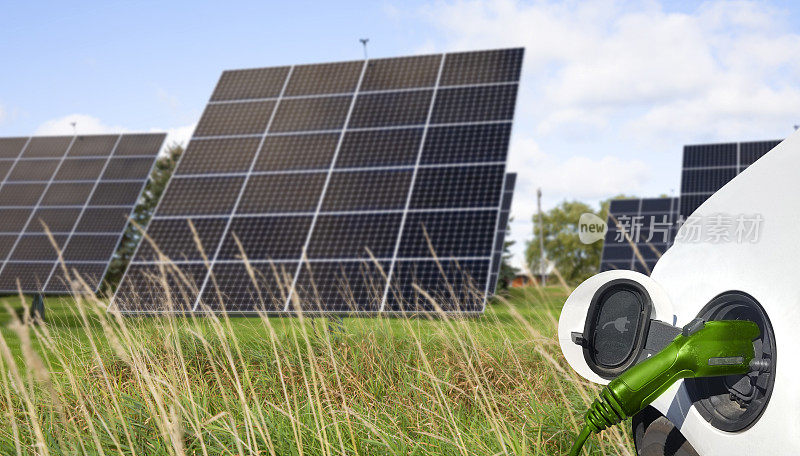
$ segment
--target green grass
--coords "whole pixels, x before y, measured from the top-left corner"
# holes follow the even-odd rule
[[[342,329],[323,318],[119,318],[105,313],[103,301],[48,298],[46,325],[34,326],[17,320],[23,312],[18,298],[2,298],[0,307],[0,454],[203,454],[292,454],[303,455],[370,454],[457,455],[512,454],[555,455],[566,453],[577,433],[584,412],[597,390],[574,374],[562,358],[556,338],[557,317],[569,290],[557,287],[520,289],[488,306],[485,316],[473,319],[346,318]],[[614,428],[590,440],[585,454],[633,454],[627,432]]]

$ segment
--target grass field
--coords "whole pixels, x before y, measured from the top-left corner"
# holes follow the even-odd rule
[[[472,319],[347,318],[342,327],[325,319],[293,318],[121,318],[105,313],[104,301],[48,298],[46,325],[34,326],[16,318],[24,313],[18,297],[0,299],[0,454],[182,455],[253,454],[338,455],[407,454],[483,455],[506,454],[559,455],[567,452],[582,422],[582,415],[597,390],[574,374],[561,357],[556,338],[557,316],[569,290],[561,287],[520,289],[492,303],[483,317]],[[634,454],[627,431],[617,427],[589,440],[584,454]]]

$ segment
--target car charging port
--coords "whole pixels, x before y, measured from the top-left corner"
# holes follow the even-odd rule
[[[750,364],[751,372],[745,375],[732,375],[723,377],[690,379],[685,381],[689,395],[699,413],[711,424],[718,429],[730,432],[741,431],[753,425],[759,418],[768,404],[774,385],[776,362],[776,349],[774,332],[768,317],[762,307],[751,295],[738,291],[730,291],[716,297],[698,314],[698,318],[709,321],[716,320],[747,320],[755,322],[759,326],[760,336],[753,342],[755,357]]]

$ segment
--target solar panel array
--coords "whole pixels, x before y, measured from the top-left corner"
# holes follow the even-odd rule
[[[690,145],[684,146],[682,175],[681,179],[680,212],[684,217],[688,217],[704,202],[714,193],[721,188],[750,165],[780,143],[780,140],[767,141]]]
[[[60,294],[73,292],[71,281],[77,273],[93,291],[97,290],[124,232],[125,227],[148,178],[166,134],[125,134],[117,135],[30,137],[0,138],[0,212],[0,293],[37,293]],[[83,291],[82,285],[74,291]]]
[[[501,211],[507,152],[516,99],[523,49],[497,50],[229,71],[224,72],[147,230],[149,241],[141,244],[119,288],[114,301],[122,312],[137,313],[207,311],[246,312],[390,312],[435,310],[427,292],[445,311],[478,312],[483,310]]]
[[[649,274],[657,261],[671,244],[677,230],[679,198],[651,198],[649,199],[626,199],[612,200],[609,207],[608,230],[605,237],[601,259],[600,272],[614,269],[633,270]]]
[[[667,198],[638,200],[612,200],[610,208],[610,215],[628,217],[644,215],[646,219],[670,216],[673,224],[672,233],[668,242],[659,242],[651,247],[646,243],[636,246],[645,258],[644,264],[635,255],[632,248],[613,241],[619,236],[610,216],[608,221],[609,227],[601,259],[601,271],[613,269],[629,269],[649,273],[660,255],[654,253],[652,248],[661,253],[672,244],[681,216],[685,219],[713,194],[753,163],[779,144],[780,140],[748,142],[690,145],[684,146],[680,199]],[[644,213],[638,213],[637,205],[647,201],[651,202],[644,205]],[[669,204],[672,209],[667,210],[667,200]]]
[[[502,206],[496,232],[492,257],[492,268],[490,272],[489,286],[487,290],[488,294],[493,294],[496,290],[500,271],[505,243],[505,238],[508,231],[508,225],[510,217],[510,212],[517,175],[516,173],[507,173],[505,179],[503,191]]]

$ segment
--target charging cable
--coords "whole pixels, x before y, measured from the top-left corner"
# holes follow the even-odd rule
[[[586,412],[584,426],[570,452],[569,456],[578,456],[585,442],[592,433],[597,433],[638,413],[662,394],[679,379],[733,375],[770,369],[768,360],[754,360],[753,340],[761,334],[758,326],[751,321],[727,320],[706,322],[700,319],[695,319],[684,327],[679,335],[661,351],[624,372],[608,384]]]

